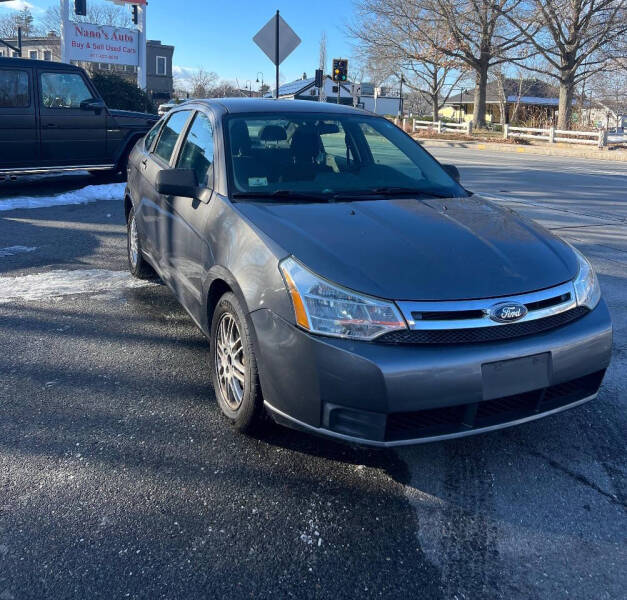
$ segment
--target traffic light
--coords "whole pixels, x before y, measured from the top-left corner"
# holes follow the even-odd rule
[[[323,70],[318,68],[315,72],[315,82],[314,84],[316,88],[321,88],[323,85]]]
[[[86,0],[74,0],[74,11],[76,15],[81,16],[86,16],[87,12],[86,7]]]
[[[131,10],[132,8],[132,20],[133,24],[137,25],[139,20],[138,11],[138,5],[132,5]]]
[[[348,69],[348,59],[333,59],[332,80],[338,82],[343,82],[347,81]]]

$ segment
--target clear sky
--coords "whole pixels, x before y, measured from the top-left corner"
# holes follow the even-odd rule
[[[174,66],[192,69],[200,67],[217,72],[220,77],[234,81],[236,77],[243,88],[246,80],[252,80],[254,90],[257,71],[263,72],[264,79],[272,85],[274,80],[274,65],[252,41],[252,37],[273,15],[278,8],[282,16],[302,40],[301,45],[281,64],[281,83],[301,77],[304,71],[311,76],[318,64],[320,35],[325,30],[327,37],[328,70],[332,57],[350,57],[352,53],[351,45],[344,32],[344,28],[350,21],[353,13],[351,0],[233,0],[149,0],[147,11],[147,36],[175,46]],[[58,0],[15,0],[0,4],[0,14],[5,14],[11,10],[28,4],[36,18],[50,6],[58,4]]]

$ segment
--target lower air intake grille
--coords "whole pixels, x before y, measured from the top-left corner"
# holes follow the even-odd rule
[[[535,334],[557,328],[573,321],[583,316],[590,311],[585,307],[576,307],[570,310],[554,315],[540,319],[496,326],[462,329],[432,330],[407,330],[390,332],[379,337],[375,341],[379,343],[394,344],[452,344],[477,343],[503,340]]]
[[[417,439],[424,437],[444,435],[506,423],[546,412],[581,400],[596,393],[601,383],[605,371],[603,370],[574,380],[525,393],[476,403],[410,412],[388,414],[386,429],[386,441]]]

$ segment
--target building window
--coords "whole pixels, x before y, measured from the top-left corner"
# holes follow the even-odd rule
[[[167,66],[166,57],[164,56],[157,56],[156,59],[156,74],[164,76],[167,75]]]
[[[51,61],[52,59],[52,52],[49,50],[44,50],[43,55],[43,59],[47,61]]]
[[[4,55],[4,51],[2,50],[0,50],[0,57],[3,57]]]
[[[38,59],[38,51],[36,50],[30,50],[29,53],[29,58],[34,60]]]

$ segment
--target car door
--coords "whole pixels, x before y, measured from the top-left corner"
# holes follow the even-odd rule
[[[0,169],[19,168],[37,166],[40,160],[39,151],[39,136],[35,97],[33,93],[32,69],[3,66],[0,70]]]
[[[43,163],[50,166],[76,166],[105,165],[113,163],[113,157],[108,155],[106,142],[107,122],[107,109],[102,107],[93,109],[86,106],[87,102],[96,98],[97,94],[81,71],[38,70],[39,97],[40,101],[41,155]]]
[[[160,222],[168,219],[163,212],[163,203],[155,187],[157,174],[163,169],[169,168],[179,141],[180,136],[193,113],[191,110],[179,110],[169,115],[160,130],[156,143],[145,152],[140,160],[137,190],[139,198],[136,198],[136,217],[143,247],[150,257],[164,279],[169,279],[168,264],[164,259],[165,255],[163,245],[168,243],[167,237],[162,236]]]
[[[209,114],[199,111],[194,114],[183,135],[173,166],[179,169],[190,169],[194,171],[199,191],[197,198],[162,195],[160,201],[162,209],[160,223],[161,230],[159,238],[167,267],[177,294],[184,306],[194,315],[198,317],[202,306],[202,284],[206,275],[206,266],[214,262],[208,242],[204,234],[206,222],[209,216],[209,202],[212,194],[214,153],[214,128]]]

